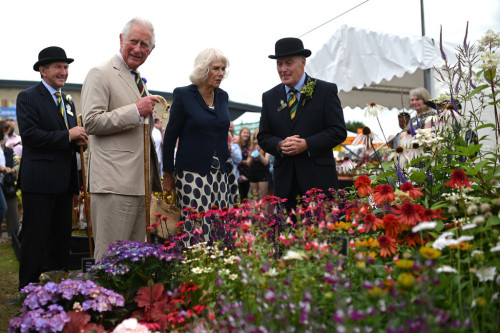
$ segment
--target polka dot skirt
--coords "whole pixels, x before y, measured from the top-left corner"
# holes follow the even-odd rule
[[[232,170],[232,163],[231,158],[227,162],[231,170],[229,173],[225,173],[221,170],[218,158],[214,156],[209,174],[202,174],[180,170],[176,170],[176,192],[181,209],[192,207],[199,212],[202,211],[208,211],[214,205],[220,208],[227,207],[232,207],[237,200],[238,187],[234,170]],[[204,217],[202,224],[203,234],[201,238],[208,242],[211,236],[211,227],[212,225],[210,217]],[[195,243],[192,232],[194,227],[192,221],[186,221],[184,227],[185,231],[190,235],[185,245],[192,245]],[[187,219],[183,211],[181,219]]]

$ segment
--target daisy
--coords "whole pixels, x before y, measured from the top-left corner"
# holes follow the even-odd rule
[[[381,248],[381,253],[379,254],[383,257],[391,256],[397,252],[397,250],[396,243],[394,239],[388,236],[384,235],[377,237],[377,240]]]
[[[355,165],[349,157],[350,156],[345,156],[343,161],[341,165],[340,166],[340,173],[343,174],[350,174],[351,170],[355,169]]]
[[[422,222],[416,225],[412,228],[412,232],[414,233],[417,233],[424,230],[432,230],[436,227],[437,223],[436,221],[433,221],[429,222]]]
[[[362,130],[362,133],[357,136],[352,143],[352,145],[364,145],[367,150],[371,149],[372,147],[372,143],[383,143],[382,139],[376,135],[377,134],[371,132],[370,128],[365,126]]]
[[[385,184],[383,185],[379,185],[375,187],[373,196],[373,200],[377,203],[382,204],[388,202],[386,203],[391,203],[395,198],[394,191],[392,187],[392,186]]]
[[[479,279],[480,282],[493,281],[495,277],[497,268],[495,266],[489,267],[485,267],[483,266],[477,270],[476,275]]]
[[[459,169],[460,170],[454,170],[451,176],[451,180],[444,185],[453,188],[459,187],[461,188],[465,186],[471,188],[471,186],[464,171]]]
[[[364,197],[368,196],[369,195],[374,191],[371,187],[371,180],[368,176],[364,175],[362,175],[355,179],[355,187],[357,190],[359,196]]]
[[[379,113],[383,111],[387,110],[387,108],[383,106],[377,104],[373,102],[369,104],[364,108],[365,113],[365,117],[369,115],[373,116],[374,117],[378,117]]]
[[[439,267],[436,271],[439,273],[457,273],[457,270],[451,266],[445,265],[441,267]]]

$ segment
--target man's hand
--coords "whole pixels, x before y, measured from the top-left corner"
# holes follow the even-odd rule
[[[136,101],[136,105],[138,110],[141,117],[146,117],[153,113],[155,105],[161,101],[156,97],[152,96],[147,96],[145,97],[140,98]]]
[[[88,140],[88,136],[83,127],[79,126],[75,126],[75,127],[69,129],[69,133],[71,140],[71,141],[75,141],[79,146],[86,145]]]
[[[175,190],[175,180],[173,176],[170,172],[164,172],[163,175],[163,190],[169,192],[173,192],[171,191]]]
[[[292,156],[297,155],[307,150],[309,148],[305,139],[299,137],[299,135],[296,135],[285,138],[280,144],[281,150],[284,155]]]

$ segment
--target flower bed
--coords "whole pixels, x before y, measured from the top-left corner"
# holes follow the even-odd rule
[[[466,44],[460,50],[463,63],[459,69],[444,68],[449,72],[461,70],[458,81],[450,86],[451,107],[446,108],[454,118],[436,118],[432,130],[415,132],[409,144],[391,155],[394,159],[382,163],[355,179],[354,188],[326,193],[313,189],[303,197],[303,204],[292,212],[282,212],[280,198],[270,196],[260,201],[201,212],[188,209],[189,222],[195,224],[194,235],[201,236],[201,218],[212,219],[212,242],[186,247],[182,232],[156,245],[137,242],[119,242],[111,246],[106,258],[87,273],[38,286],[29,285],[22,292],[25,296],[22,315],[11,320],[9,332],[48,331],[87,332],[92,329],[98,332],[164,331],[267,332],[498,332],[500,324],[500,253],[500,172],[497,145],[491,150],[483,150],[481,137],[466,141],[467,135],[482,128],[492,128],[498,143],[497,86],[495,56],[484,57],[486,65],[477,75],[463,65],[478,59],[473,46]],[[458,116],[464,117],[467,105],[471,116],[488,104],[493,106],[496,123],[487,125],[477,118],[465,125]],[[480,45],[500,46],[500,35],[489,32]],[[469,83],[482,78],[484,83],[474,89]],[[478,97],[482,103],[469,105],[470,100]],[[462,102],[462,115],[456,106]]]

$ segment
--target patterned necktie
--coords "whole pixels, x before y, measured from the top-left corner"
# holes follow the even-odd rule
[[[60,92],[56,92],[55,95],[57,99],[59,110],[65,122],[66,126],[66,128],[68,128],[68,124],[67,119],[65,114],[65,110],[64,105],[62,101],[61,94]]]
[[[288,105],[290,111],[290,115],[291,119],[295,119],[293,118],[295,117],[298,105],[298,102],[296,94],[298,92],[295,88],[291,88],[289,92]]]
[[[141,97],[143,97],[147,96],[147,95],[143,81],[140,76],[138,72],[134,70],[131,71],[135,77],[135,81],[139,90]]]

